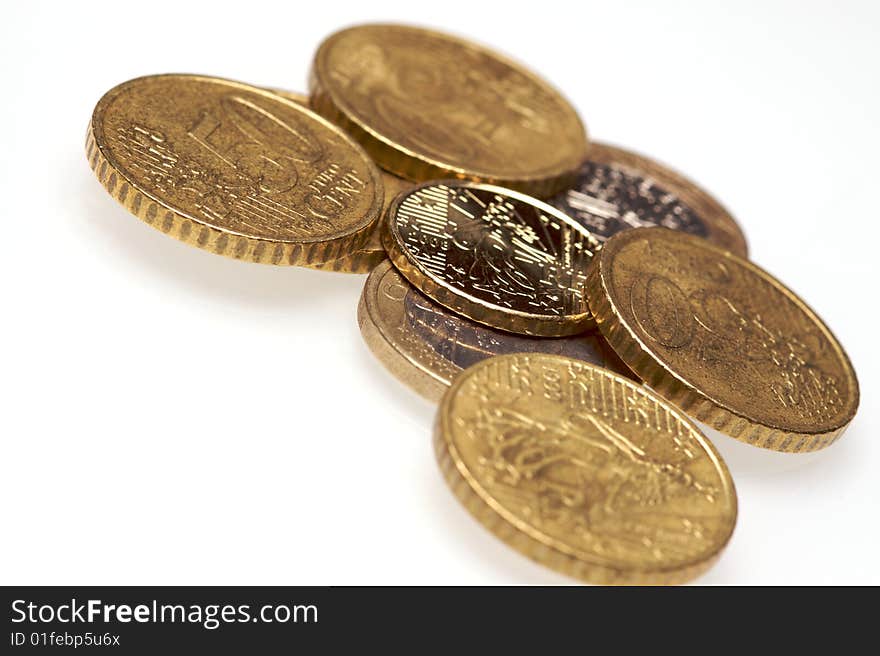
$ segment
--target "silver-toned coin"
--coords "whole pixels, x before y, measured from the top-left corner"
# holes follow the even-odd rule
[[[536,338],[494,330],[457,315],[428,299],[409,284],[387,260],[374,269],[367,279],[358,309],[358,320],[365,340],[370,348],[389,370],[410,387],[431,400],[438,400],[459,372],[488,357],[513,353],[540,353],[560,355],[599,365],[635,379],[635,375],[623,364],[600,334],[596,332],[561,338]]]
[[[570,189],[559,193],[547,202],[581,223],[601,244],[619,231],[632,228],[660,226],[702,237],[741,256],[747,256],[747,246],[742,232],[730,214],[706,192],[679,174],[660,164],[641,155],[605,144],[593,143],[587,160],[581,167],[576,184]]]

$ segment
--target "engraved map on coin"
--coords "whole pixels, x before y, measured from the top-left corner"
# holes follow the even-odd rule
[[[591,320],[584,293],[587,266],[598,244],[592,236],[572,219],[536,200],[501,188],[464,182],[449,181],[416,188],[393,204],[388,215],[389,229],[386,246],[399,270],[417,287],[438,302],[474,320],[499,329],[548,336],[574,334],[588,327]]]
[[[552,205],[583,223],[601,243],[620,230],[638,227],[648,227],[658,225],[703,237],[708,236],[708,230],[700,217],[674,194],[665,189],[650,178],[635,175],[618,166],[587,161],[582,166],[575,187],[559,194],[550,201]]]
[[[326,93],[335,108],[353,122],[368,129],[367,137],[377,137],[405,156],[422,158],[444,169],[429,176],[434,178],[457,171],[467,171],[487,180],[527,178],[558,175],[575,169],[586,151],[585,130],[573,108],[545,82],[487,50],[445,34],[401,25],[362,25],[332,35],[319,49],[312,78],[318,85],[316,106],[321,106],[321,93]],[[383,167],[402,174],[383,151],[370,151]]]
[[[437,436],[440,452],[447,450],[456,466],[443,469],[452,480],[465,470],[469,487],[488,505],[478,517],[491,526],[487,516],[495,512],[529,536],[538,559],[567,573],[602,582],[643,582],[689,577],[712,561],[731,536],[736,516],[736,498],[729,472],[707,440],[679,411],[643,387],[594,366],[560,357],[533,354],[504,356],[487,360],[461,374],[443,401]],[[561,568],[559,559],[547,555],[544,544],[570,560]]]
[[[378,171],[362,150],[344,134],[313,113],[259,89],[219,79],[177,75],[162,75],[132,80],[108,92],[95,109],[92,126],[98,147],[121,178],[116,185],[128,184],[181,215],[230,234],[274,242],[312,243],[357,237],[378,217],[382,202]]]
[[[852,418],[858,403],[858,385],[851,364],[833,334],[800,299],[765,272],[746,261],[712,247],[704,241],[658,228],[620,234],[606,244],[594,275],[600,276],[608,297],[620,313],[616,316],[652,355],[650,362],[660,365],[655,371],[636,371],[654,387],[652,374],[664,379],[673,376],[734,415],[767,429],[798,434],[761,446],[795,451],[826,446],[822,433],[842,429]],[[744,422],[739,420],[719,429],[729,431]],[[615,344],[616,351],[627,350],[623,344]]]

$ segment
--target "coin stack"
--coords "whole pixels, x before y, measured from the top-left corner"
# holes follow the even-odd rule
[[[130,212],[165,233],[211,252],[255,262],[367,274],[357,318],[366,344],[395,377],[439,405],[434,432],[436,459],[453,493],[476,519],[511,547],[555,570],[593,583],[677,583],[692,579],[711,565],[731,538],[737,515],[736,491],[726,464],[693,419],[756,447],[787,452],[818,451],[837,440],[854,417],[860,399],[857,379],[846,353],[826,325],[797,295],[748,259],[745,237],[728,211],[692,182],[650,158],[589,139],[575,108],[540,77],[490,50],[447,34],[401,25],[361,25],[334,33],[320,45],[313,62],[308,96],[209,77],[161,74],[127,81],[104,94],[95,108],[87,135],[86,155],[101,184]]]

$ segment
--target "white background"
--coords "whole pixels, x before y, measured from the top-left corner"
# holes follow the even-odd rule
[[[338,2],[265,4],[251,0],[233,3],[127,2],[5,5],[0,29],[2,256],[2,454],[0,458],[0,582],[10,584],[454,584],[570,582],[507,548],[471,519],[448,491],[435,465],[430,438],[434,407],[393,379],[365,348],[354,315],[364,277],[236,262],[183,245],[133,218],[103,191],[86,164],[82,142],[91,110],[105,90],[131,77],[160,72],[197,72],[304,91],[312,53],[323,36],[344,25],[367,20],[395,20],[435,26],[480,40],[527,63],[565,91],[581,112],[593,137],[651,154],[695,178],[731,209],[746,231],[753,258],[797,291],[826,319],[852,357],[862,385],[862,407],[847,435],[829,450],[804,457],[764,452],[712,433],[738,484],[739,524],[729,548],[701,583],[880,583],[880,442],[877,407],[878,161],[880,26],[877,3],[638,3]]]

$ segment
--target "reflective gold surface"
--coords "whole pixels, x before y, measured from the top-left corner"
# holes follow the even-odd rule
[[[448,180],[419,186],[395,199],[387,211],[383,236],[385,248],[396,267],[411,283],[431,299],[475,321],[497,329],[529,335],[549,337],[577,334],[594,325],[584,293],[586,270],[598,243],[579,223],[548,205],[520,193],[494,186],[462,181]]]
[[[222,79],[185,75],[156,75],[128,81],[107,92],[96,105],[90,125],[86,149],[90,164],[106,189],[133,214],[160,230],[190,244],[230,257],[274,264],[312,264],[330,261],[363,247],[384,203],[378,170],[364,151],[339,129],[303,107],[261,89]]]
[[[662,164],[632,151],[602,143],[592,142],[586,162],[581,167],[576,181],[572,188],[559,193],[547,202],[581,222],[601,243],[620,230],[658,225],[700,236],[743,257],[747,256],[746,240],[739,226],[727,210],[707,192],[685,177]]]
[[[313,268],[351,273],[368,273],[387,257],[381,241],[381,216],[371,230],[365,246],[356,252],[333,261],[325,263],[313,265]],[[384,191],[385,207],[387,207],[398,193],[413,187],[412,183],[381,169],[381,175]],[[273,88],[269,91],[308,107],[308,97],[304,94]]]
[[[486,359],[461,373],[441,400],[435,427],[435,445],[438,461],[448,484],[467,510],[492,533],[521,553],[557,571],[594,583],[635,584],[676,583],[688,580],[707,569],[728,542],[737,519],[736,495],[729,471],[711,444],[682,412],[646,388],[593,365],[563,357],[538,354],[516,354]]]
[[[773,450],[797,452],[825,448],[841,435],[854,416],[859,402],[859,386],[849,359],[830,330],[801,299],[762,269],[701,239],[662,228],[643,228],[614,235],[598,254],[588,280],[588,295],[600,329],[627,365],[660,394],[696,418],[742,441]]]
[[[336,32],[321,44],[314,60],[310,81],[311,106],[341,126],[360,141],[381,167],[414,182],[453,176],[498,184],[540,196],[548,195],[569,185],[588,148],[585,130],[575,110],[556,90],[527,70],[486,49],[450,35],[403,25],[362,25]]]
[[[383,217],[379,216],[371,230],[365,246],[353,253],[327,263],[309,265],[313,268],[348,273],[369,273],[388,257],[382,242],[381,233],[383,226]],[[383,185],[386,209],[399,193],[411,189],[414,184],[385,171],[381,171],[381,177]]]
[[[388,257],[382,242],[381,233],[383,226],[381,215],[376,221],[371,229],[366,244],[360,249],[350,254],[329,262],[309,265],[313,268],[346,273],[369,273]],[[381,171],[381,177],[383,185],[386,208],[400,192],[413,188],[413,184],[385,171]]]
[[[418,292],[386,261],[373,270],[367,279],[358,308],[358,322],[365,341],[379,360],[401,381],[430,400],[438,401],[454,378],[462,369],[493,355],[521,352],[536,352],[562,355],[607,367],[629,376],[633,376],[598,332],[562,338],[533,338],[491,329],[454,314]]]

